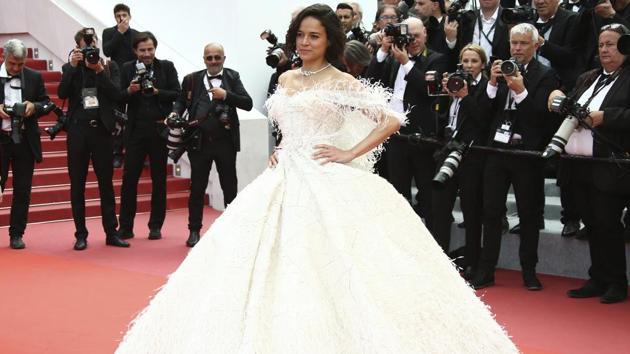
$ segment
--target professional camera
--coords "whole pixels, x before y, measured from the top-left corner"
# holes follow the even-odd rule
[[[447,75],[446,89],[452,92],[457,92],[463,88],[465,83],[470,86],[472,79],[472,75],[464,69],[462,64],[458,64],[456,71]],[[437,71],[427,71],[425,74],[425,80],[427,84],[427,94],[430,96],[449,96],[448,92],[445,91],[442,85],[442,77]]]
[[[562,153],[571,135],[578,126],[580,121],[582,121],[588,116],[590,112],[588,108],[580,105],[574,98],[558,96],[552,100],[552,102],[550,110],[561,115],[566,117],[541,156],[544,158],[550,158]]]
[[[351,29],[351,32],[355,40],[359,41],[364,44],[368,42],[368,39],[366,33],[361,27],[358,26]]]
[[[152,95],[154,91],[154,82],[153,72],[147,69],[144,63],[140,62],[136,64],[136,74],[133,80],[134,81],[140,84],[141,90],[143,94],[148,95]]]
[[[267,55],[265,59],[268,66],[269,66],[275,69],[279,64],[281,60],[284,55],[284,44],[278,43],[278,39],[272,31],[268,29],[264,31],[260,34],[260,38],[270,43],[272,45],[267,50]]]
[[[456,71],[448,75],[447,83],[446,86],[449,91],[453,92],[457,92],[463,88],[466,83],[469,87],[472,81],[472,75],[468,71],[464,70],[462,64],[457,64],[457,68]]]
[[[187,129],[197,126],[198,120],[189,121],[184,117],[178,114],[174,114],[167,117],[165,123],[169,129],[167,141],[167,147],[169,151],[168,155],[176,164],[185,151],[191,137],[187,138],[186,139]]]
[[[396,46],[401,49],[407,45],[412,42],[412,37],[408,33],[408,25],[404,23],[394,24],[389,23],[383,30],[385,36],[393,37],[393,41]]]
[[[447,15],[449,20],[449,22],[457,21],[458,23],[461,21],[462,17],[465,13],[470,12],[470,10],[466,10],[466,5],[468,1],[469,0],[457,0],[452,2],[447,11]]]
[[[229,116],[229,112],[230,108],[228,105],[220,104],[218,104],[215,110],[215,114],[217,118],[223,125],[226,130],[230,130],[231,128],[231,124]]]
[[[15,103],[11,106],[4,106],[4,112],[11,117],[11,137],[14,143],[18,144],[21,140],[20,132],[26,112],[26,103]]]
[[[516,72],[522,71],[522,65],[518,63],[515,59],[516,58],[511,58],[508,60],[504,60],[500,65],[500,69],[503,75],[508,76],[514,76],[518,73]]]
[[[51,127],[45,128],[44,130],[49,136],[50,140],[54,140],[59,132],[62,130],[65,130],[68,122],[68,118],[61,108],[57,107],[53,102],[48,102],[43,108],[43,116],[51,112],[55,113],[57,117],[56,123]]]
[[[455,174],[460,164],[470,145],[463,142],[452,140],[442,149],[442,155],[448,154],[432,181],[434,188],[443,188],[448,180]]]
[[[521,23],[534,21],[537,19],[537,15],[536,10],[529,6],[519,6],[512,8],[507,8],[503,9],[501,16],[501,20],[507,25],[513,25]]]
[[[81,50],[85,61],[89,63],[94,65],[99,63],[100,57],[100,53],[99,49],[93,46],[95,33],[93,29],[87,27],[83,32],[83,39],[86,45],[86,47]]]

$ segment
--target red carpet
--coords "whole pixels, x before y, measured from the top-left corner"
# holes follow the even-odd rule
[[[71,221],[29,225],[26,236],[27,250],[9,250],[5,228],[0,229],[0,305],[0,353],[14,354],[29,353],[111,353],[116,347],[129,322],[147,303],[150,296],[165,280],[165,276],[176,269],[189,250],[184,244],[187,236],[187,213],[184,209],[168,212],[162,240],[150,241],[146,239],[148,215],[138,215],[132,248],[120,249],[105,246],[100,219],[88,220],[89,246],[85,252],[72,251],[74,227]],[[576,300],[566,298],[565,291],[582,283],[578,280],[543,276],[544,290],[540,292],[528,292],[521,287],[520,272],[500,271],[497,275],[497,286],[479,292],[485,302],[491,306],[499,322],[504,325],[519,347],[526,353],[630,353],[630,302],[612,305],[602,305],[595,299]],[[203,221],[208,225],[220,214],[216,211],[206,208]]]

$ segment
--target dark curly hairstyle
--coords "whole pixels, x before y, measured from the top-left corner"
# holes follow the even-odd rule
[[[325,29],[328,41],[328,45],[325,56],[328,62],[338,62],[342,56],[345,46],[346,39],[340,22],[332,8],[324,4],[315,4],[305,8],[294,18],[289,27],[286,37],[286,41],[285,52],[290,53],[295,52],[297,35],[300,26],[303,20],[308,17],[312,17],[318,20]]]

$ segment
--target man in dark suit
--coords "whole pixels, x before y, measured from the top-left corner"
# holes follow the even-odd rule
[[[523,23],[512,27],[510,35],[511,54],[522,68],[511,75],[501,73],[501,61],[495,61],[491,70],[491,76],[486,89],[486,97],[494,112],[491,119],[489,145],[499,148],[517,150],[543,150],[550,138],[546,132],[549,120],[553,118],[545,108],[546,101],[549,93],[557,87],[556,73],[552,69],[539,63],[534,58],[538,45],[538,32],[532,24]],[[544,206],[544,185],[543,160],[535,158],[495,153],[487,157],[484,180],[484,219],[483,226],[484,244],[478,269],[471,281],[471,285],[477,289],[494,285],[494,272],[498,261],[501,241],[501,219],[504,212],[510,182],[513,186],[521,225],[519,254],[521,263],[524,286],[529,290],[541,290],[542,286],[535,273],[539,235],[539,225]]]
[[[621,218],[623,210],[630,202],[630,168],[628,164],[618,164],[614,162],[579,161],[570,161],[574,166],[576,185],[576,199],[589,235],[589,246],[591,261],[589,272],[589,279],[582,287],[568,291],[568,296],[574,298],[600,297],[601,303],[613,303],[622,301],[627,298],[628,281],[626,274],[626,262],[623,229]],[[603,67],[586,72],[578,78],[575,88],[568,96],[576,99],[578,103],[589,108],[590,113],[583,121],[593,130],[583,129],[575,132],[569,137],[566,149],[567,154],[609,158],[626,158],[630,153],[630,69],[626,55],[622,55],[616,48],[619,37],[630,32],[625,26],[617,24],[602,27],[600,31],[598,53]],[[549,102],[553,97],[565,95],[560,91],[555,91],[550,95]]]
[[[173,103],[181,92],[176,70],[172,62],[155,58],[155,52],[158,42],[151,32],[139,32],[134,38],[133,45],[138,60],[125,63],[121,73],[122,101],[127,103],[128,122],[125,132],[125,141],[126,151],[121,194],[120,223],[121,237],[125,239],[134,237],[133,229],[137,203],[137,187],[144,165],[145,157],[149,157],[152,183],[151,212],[149,223],[149,240],[161,239],[161,228],[165,219],[166,207],[166,182],[167,152],[164,120],[172,110]]]
[[[447,57],[426,48],[426,30],[421,20],[413,17],[402,22],[408,25],[408,31],[414,40],[405,47],[399,48],[393,44],[391,36],[383,38],[383,43],[369,66],[367,76],[394,90],[390,104],[393,109],[401,113],[409,110],[408,118],[409,122],[399,130],[403,135],[420,133],[424,136],[436,136],[440,129],[437,118],[437,113],[433,111],[433,97],[428,96],[425,75],[427,71],[445,72],[447,68]],[[401,194],[411,201],[411,180],[414,179],[419,193],[417,213],[425,219],[427,225],[431,225],[431,182],[436,165],[433,156],[436,146],[425,144],[413,145],[406,139],[394,134],[388,144],[386,150],[388,165],[389,181]]]
[[[103,51],[105,55],[109,57],[117,64],[118,68],[122,68],[124,63],[135,60],[136,56],[133,50],[132,43],[133,38],[138,32],[134,29],[130,27],[129,22],[131,18],[130,9],[126,4],[116,4],[113,11],[117,25],[104,30],[102,35],[103,41]],[[121,167],[123,160],[123,138],[124,124],[118,124],[117,131],[114,137],[114,167],[118,168]],[[121,110],[124,111],[124,104]]]
[[[174,105],[174,114],[183,114],[187,109],[189,121],[198,121],[195,141],[188,147],[188,156],[191,166],[191,192],[188,205],[189,209],[189,237],[186,244],[192,248],[199,240],[202,221],[204,197],[212,164],[216,163],[217,169],[226,207],[237,195],[236,153],[240,150],[240,138],[237,108],[249,111],[253,106],[252,100],[242,84],[238,72],[223,66],[226,58],[223,47],[216,43],[210,43],[204,47],[204,62],[207,69],[186,75],[182,83],[182,93]]]
[[[0,187],[5,190],[10,165],[13,171],[13,196],[11,208],[9,229],[10,245],[11,249],[21,249],[25,247],[22,237],[26,228],[33,174],[34,170],[34,162],[42,162],[42,153],[39,129],[37,119],[43,114],[43,105],[49,101],[41,74],[24,66],[26,61],[27,50],[22,40],[12,39],[5,43],[3,53],[0,58],[3,63],[0,69],[0,80],[3,88],[0,92],[0,109],[1,127],[0,131],[1,157],[1,174]],[[6,112],[12,108],[16,109],[14,115]],[[17,108],[15,104],[22,105],[23,109]],[[14,118],[20,116],[20,121]]]
[[[112,148],[113,142],[112,133],[115,124],[113,108],[120,97],[119,70],[115,62],[105,63],[101,58],[95,63],[88,62],[81,51],[89,45],[97,48],[97,41],[92,29],[82,29],[74,36],[77,46],[70,55],[69,62],[62,66],[62,78],[58,90],[59,98],[69,99],[67,128],[68,133],[67,144],[68,169],[71,185],[71,200],[73,217],[76,229],[74,249],[80,251],[86,249],[88,232],[85,221],[85,187],[89,164],[91,160],[98,181],[102,222],[106,237],[106,244],[119,247],[129,247],[128,243],[119,238],[116,229],[118,225],[115,212],[115,200],[113,184]]]
[[[427,31],[427,39],[426,46],[430,49],[443,54],[450,54],[450,49],[447,45],[444,29],[447,21],[445,5],[444,0],[418,0],[415,4],[415,11],[420,16],[424,23]]]
[[[509,34],[508,26],[501,19],[502,10],[499,0],[479,0],[480,9],[473,11],[464,13],[461,19],[460,23],[453,23],[449,26],[445,27],[446,36],[449,48],[453,49],[452,55],[457,56],[463,47],[469,43],[480,44],[488,56],[491,64],[496,59],[507,59],[510,57]]]

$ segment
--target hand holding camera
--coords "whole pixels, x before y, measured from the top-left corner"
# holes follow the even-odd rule
[[[505,79],[508,87],[517,94],[518,94],[522,93],[525,89],[523,77],[520,72],[520,71],[517,70],[514,75],[506,75],[504,72],[503,76]]]
[[[398,46],[392,46],[391,49],[392,54],[395,60],[396,60],[402,65],[406,65],[409,61],[409,56],[406,47],[399,48]]]
[[[77,48],[73,49],[70,55],[70,64],[73,68],[78,66],[80,62],[83,62],[84,58],[83,54],[80,48]]]
[[[227,93],[224,88],[218,87],[214,87],[209,90],[212,94],[212,100],[225,100]]]
[[[448,73],[443,73],[442,83],[442,87],[445,92],[450,96],[460,98],[460,99],[465,97],[469,95],[468,87],[468,83],[469,79],[467,78],[458,81],[454,81],[453,75]]]

